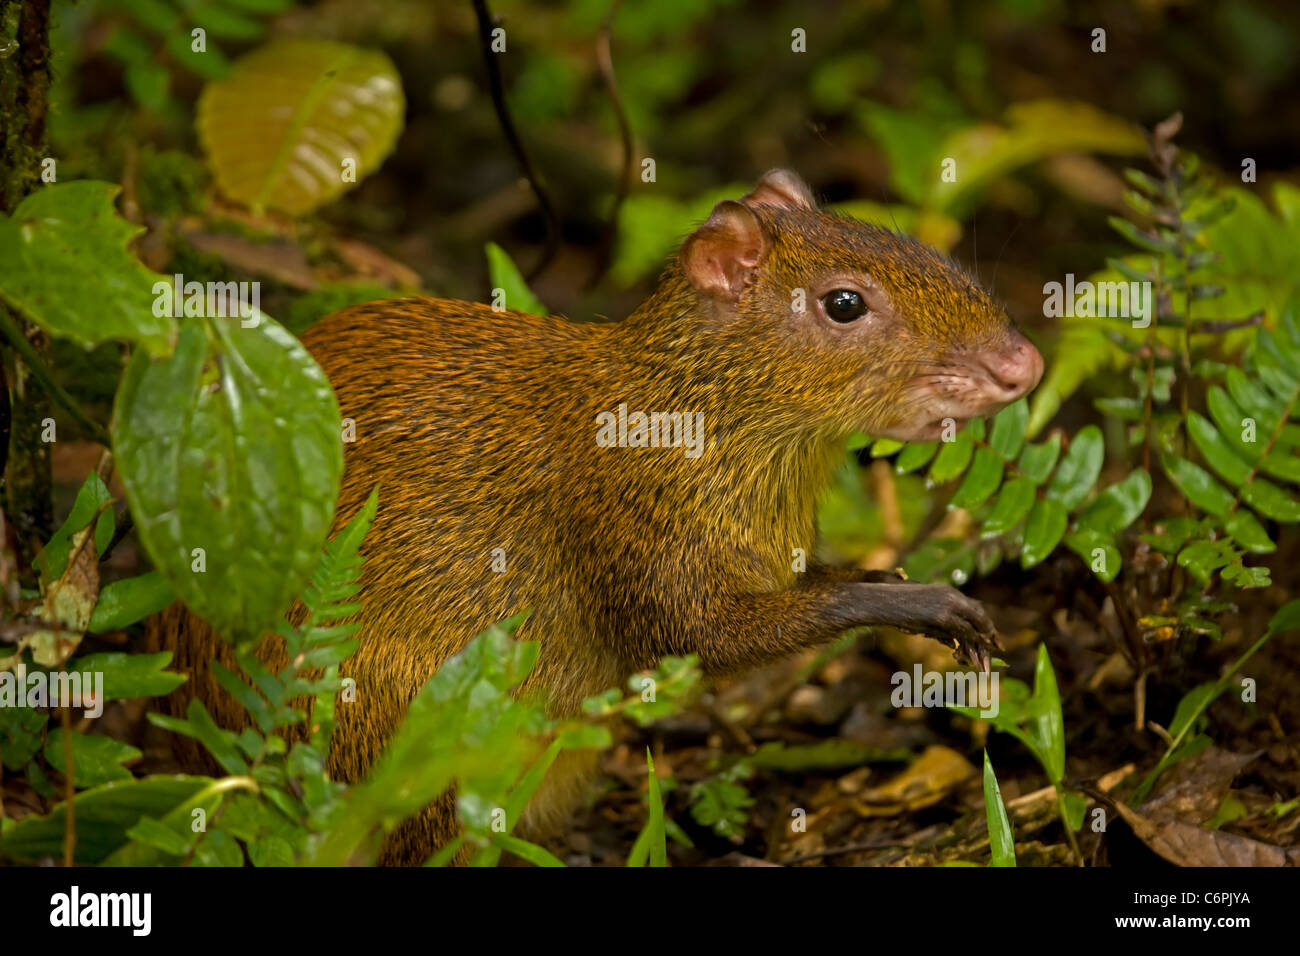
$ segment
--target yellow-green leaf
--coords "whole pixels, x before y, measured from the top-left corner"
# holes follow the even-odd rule
[[[324,40],[295,38],[273,41],[237,61],[227,79],[207,84],[199,101],[198,134],[223,194],[256,210],[272,208],[294,215],[304,214],[337,197],[376,169],[391,151],[402,128],[405,102],[398,74],[385,53]]]

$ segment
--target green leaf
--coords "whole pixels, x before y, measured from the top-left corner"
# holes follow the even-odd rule
[[[564,867],[564,863],[542,847],[505,833],[495,833],[492,838],[494,843],[502,850],[508,851],[537,866],[546,867]]]
[[[1066,535],[1065,540],[1066,545],[1083,559],[1085,563],[1102,581],[1109,582],[1114,580],[1122,567],[1122,557],[1112,538],[1105,533],[1094,529],[1081,529]]]
[[[33,766],[31,759],[41,748],[49,715],[37,708],[5,706],[0,708],[0,760],[6,768],[16,771]]]
[[[231,10],[224,9],[216,3],[210,2],[200,7],[193,16],[193,22],[196,26],[204,28],[211,35],[219,38],[245,41],[259,39],[265,32],[265,27],[260,21]]]
[[[102,633],[124,629],[166,608],[176,599],[171,587],[157,571],[134,577],[112,582],[101,589],[87,629],[93,633]]]
[[[1275,633],[1300,629],[1300,600],[1292,600],[1279,609],[1271,618],[1268,625],[1268,632]]]
[[[95,518],[95,545],[97,554],[102,554],[112,539],[115,529],[114,513],[112,507],[105,507],[113,500],[111,494],[98,475],[92,473],[81,486],[68,516],[63,523],[52,535],[36,559],[43,580],[47,582],[55,581],[64,574],[71,549],[73,535],[84,528]]]
[[[1149,282],[1154,281],[1154,277],[1149,273],[1135,267],[1121,258],[1110,257],[1106,259],[1108,267],[1120,273],[1124,278],[1134,282]]]
[[[652,867],[667,867],[665,822],[661,790],[654,768],[652,755],[647,747],[648,777],[648,819],[631,852],[627,861],[627,866],[634,867],[648,865]]]
[[[170,56],[174,62],[205,80],[219,80],[228,77],[231,66],[230,61],[215,45],[207,44],[203,51],[196,51],[193,47],[193,36],[187,31],[168,32],[164,38],[164,44]]]
[[[331,522],[341,473],[341,425],[336,401],[324,374],[297,340],[261,313],[259,323],[248,329],[239,321],[186,322],[174,355],[166,362],[151,361],[143,352],[136,352],[119,386],[112,426],[114,449],[140,537],[160,573],[184,601],[223,634],[242,640],[261,638],[288,607],[315,566]]]
[[[1283,523],[1291,523],[1300,522],[1300,503],[1295,496],[1284,491],[1265,479],[1258,478],[1241,489],[1241,497],[1257,511],[1264,516]]]
[[[73,762],[73,783],[78,789],[96,786],[117,780],[130,779],[132,775],[123,765],[141,758],[141,750],[103,735],[89,735],[73,732],[70,737]],[[44,752],[45,760],[59,772],[66,774],[65,751],[65,735],[62,728],[55,728],[48,734]]]
[[[1061,445],[1061,434],[1057,431],[1046,441],[1036,445],[1026,445],[1020,455],[1017,465],[1020,474],[1037,485],[1041,485],[1051,473],[1059,457]]]
[[[282,837],[274,835],[268,835],[251,842],[248,847],[250,860],[255,867],[283,867],[292,865],[294,861],[292,846]]]
[[[173,318],[154,315],[153,284],[161,278],[144,267],[127,249],[127,243],[144,230],[119,218],[112,204],[120,186],[91,180],[45,185],[20,202],[12,217],[0,216],[0,299],[55,336],[69,339],[87,348],[114,339],[137,342],[157,356],[169,353],[176,333]]]
[[[1050,500],[1037,500],[1026,524],[1020,560],[1022,568],[1027,569],[1032,568],[1047,558],[1057,546],[1065,532],[1068,522],[1068,514],[1059,502]]]
[[[211,671],[220,686],[235,699],[256,722],[259,730],[265,734],[271,732],[275,726],[275,715],[271,707],[259,693],[239,676],[214,659],[210,664]]]
[[[1008,815],[1002,800],[998,783],[986,750],[984,751],[983,782],[985,806],[991,853],[991,866],[1006,867],[1015,867],[1014,837]]]
[[[1260,523],[1248,510],[1238,509],[1227,516],[1224,522],[1224,528],[1234,541],[1249,552],[1259,554],[1271,553],[1276,550],[1276,546]]]
[[[529,802],[565,745],[563,740],[555,739],[512,789],[504,807],[507,834],[521,818]],[[494,840],[494,844],[478,851],[471,865],[482,866],[492,866],[496,865],[501,849],[505,848]]]
[[[1025,441],[1025,431],[1028,420],[1028,400],[1023,398],[1001,410],[994,419],[988,444],[1006,461],[1014,461]]]
[[[186,713],[185,727],[188,734],[201,742],[228,774],[246,774],[250,771],[248,765],[238,752],[235,734],[218,726],[208,713],[202,702],[196,698],[190,700]],[[162,715],[150,713],[148,718],[157,725],[179,730],[179,726],[171,721],[163,722]]]
[[[185,682],[185,675],[163,671],[173,658],[170,650],[156,653],[130,653],[112,652],[79,656],[68,662],[68,672],[81,672],[83,678],[97,674],[103,674],[103,695],[106,700],[161,696],[168,694]]]
[[[1283,424],[1280,412],[1271,396],[1259,385],[1246,376],[1245,372],[1235,366],[1229,366],[1226,378],[1229,392],[1235,402],[1249,415],[1257,420],[1261,429],[1268,434],[1276,430]]]
[[[158,850],[169,856],[183,857],[189,851],[189,843],[183,836],[153,817],[145,816],[127,830],[127,836],[134,841]]]
[[[133,98],[143,106],[156,112],[162,112],[167,105],[171,80],[170,72],[160,63],[150,60],[142,60],[127,64],[124,76],[125,85]]]
[[[127,830],[143,816],[162,817],[204,790],[211,782],[210,778],[176,775],[157,775],[145,778],[117,781],[80,793],[74,798],[76,833],[74,859],[79,863],[97,864],[130,840]],[[65,804],[60,803],[48,816],[27,816],[5,829],[0,839],[0,851],[16,859],[35,860],[47,857],[61,858],[65,832]]]
[[[1145,470],[1137,469],[1125,478],[1102,491],[1078,516],[1078,526],[1096,530],[1113,536],[1130,525],[1142,512],[1150,498],[1152,487],[1151,479]]]
[[[183,842],[186,851],[200,837],[193,828],[201,810],[203,820],[214,820],[218,811],[228,796],[252,789],[252,782],[243,777],[224,777],[206,781],[206,786],[185,800],[176,804],[164,813],[150,814],[155,822],[172,833],[180,842],[167,838],[158,827],[147,824],[139,831],[129,830],[127,834],[133,838],[115,849],[101,861],[102,865],[118,867],[128,866],[133,867],[168,865],[175,862],[171,858]],[[264,790],[263,795],[269,795],[269,790]]]
[[[1046,498],[1060,502],[1067,511],[1072,510],[1084,500],[1094,485],[1100,473],[1104,457],[1104,441],[1100,429],[1092,424],[1080,430],[1071,442],[1046,491]]]
[[[1114,216],[1109,216],[1107,221],[1112,228],[1137,248],[1159,255],[1168,255],[1177,252],[1177,245],[1173,240],[1150,234],[1140,229],[1130,221]]]
[[[1255,424],[1255,441],[1246,441],[1243,436],[1246,429],[1246,415],[1226,391],[1216,385],[1207,391],[1207,405],[1221,436],[1243,460],[1256,465],[1266,474],[1293,482],[1300,481],[1300,460],[1290,455],[1286,443],[1286,430],[1295,426],[1288,422],[1279,438],[1279,443],[1269,455],[1260,460],[1265,441],[1272,433],[1258,434],[1263,425]]]
[[[942,443],[940,449],[931,466],[929,476],[932,481],[939,482],[949,481],[964,473],[971,461],[975,448],[973,438],[966,432],[959,432],[952,441]]]
[[[457,810],[467,829],[486,840],[491,836],[492,811],[508,800],[508,792],[537,754],[536,738],[548,724],[539,701],[517,698],[512,691],[525,679],[536,659],[538,645],[534,642],[516,642],[509,636],[526,616],[521,614],[492,627],[469,642],[465,649],[445,661],[414,698],[403,721],[364,780],[350,787],[321,843],[311,849],[306,862],[315,865],[337,865],[352,858],[385,825],[391,826],[418,811],[454,783],[457,789]]]
[[[1139,538],[1156,550],[1168,555],[1176,554],[1191,537],[1205,531],[1197,520],[1187,517],[1160,518],[1156,522],[1154,532],[1141,534]]]
[[[899,455],[895,462],[895,469],[898,474],[905,474],[920,468],[930,461],[937,451],[939,442],[919,442],[908,444]]]
[[[989,537],[1008,531],[1021,521],[1029,511],[1035,500],[1035,486],[1025,478],[1017,476],[1004,485],[981,529],[982,536]]]
[[[517,267],[508,254],[496,243],[488,242],[485,246],[489,267],[489,280],[493,291],[494,305],[497,297],[495,290],[502,290],[504,308],[541,316],[549,315],[547,309],[531,290]]]
[[[913,159],[916,164],[936,171],[922,180],[927,188],[921,205],[940,210],[964,209],[989,184],[1021,167],[1053,155],[1076,152],[1088,154],[1143,155],[1146,144],[1136,125],[1082,102],[1056,99],[1021,100],[1007,108],[1002,124],[983,122],[964,126]],[[938,173],[940,158],[952,158],[958,172],[954,182],[944,182]],[[926,133],[934,126],[934,121],[900,110]],[[892,174],[896,180],[901,170],[893,169]]]
[[[1195,464],[1175,455],[1167,454],[1161,456],[1162,466],[1171,480],[1193,504],[1210,514],[1220,517],[1226,515],[1233,504],[1234,498],[1209,472]]]
[[[1034,692],[1027,709],[1031,722],[1028,732],[1040,747],[1040,758],[1050,781],[1058,785],[1063,781],[1065,766],[1065,746],[1062,707],[1054,671],[1045,644],[1040,644],[1036,662]]]
[[[1203,540],[1190,543],[1180,551],[1176,559],[1178,565],[1185,568],[1200,581],[1208,581],[1215,570],[1224,567],[1233,561],[1234,554],[1225,542]]]
[[[375,170],[390,153],[401,130],[405,108],[400,78],[386,54],[325,40],[286,37],[270,41],[237,61],[227,79],[206,85],[199,99],[198,136],[224,195],[257,211],[271,207],[298,217],[335,198]],[[351,161],[354,174],[346,175]]]
[[[1209,420],[1192,409],[1187,415],[1187,431],[1193,442],[1209,464],[1227,482],[1234,487],[1244,483],[1250,475],[1251,467],[1240,458],[1232,446],[1220,435],[1218,430]]]
[[[976,450],[973,463],[962,483],[949,501],[953,507],[972,508],[984,502],[998,487],[1002,478],[1004,463],[998,455],[988,448],[981,447]]]
[[[1240,588],[1244,589],[1266,587],[1272,583],[1269,568],[1257,566],[1248,566],[1238,563],[1229,565],[1221,570],[1222,578]]]

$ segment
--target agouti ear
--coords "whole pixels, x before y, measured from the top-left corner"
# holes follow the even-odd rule
[[[788,209],[816,209],[816,202],[809,188],[797,174],[788,169],[772,169],[763,175],[753,191],[744,197],[741,201],[748,205],[765,205]]]
[[[716,205],[708,220],[686,239],[679,254],[686,277],[696,288],[709,295],[731,301],[738,298],[771,248],[771,242],[757,216],[741,202],[726,200]]]

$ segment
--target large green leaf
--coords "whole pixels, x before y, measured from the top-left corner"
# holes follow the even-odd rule
[[[198,135],[223,194],[258,211],[269,206],[296,216],[304,214],[337,197],[375,170],[391,151],[402,128],[405,104],[399,76],[386,54],[325,40],[294,38],[273,41],[237,61],[228,78],[206,85],[198,106]],[[348,160],[354,167],[354,175],[344,177]]]
[[[91,180],[48,185],[22,200],[11,219],[0,214],[0,299],[52,334],[90,347],[115,338],[139,343],[155,355],[168,354],[175,336],[175,321],[169,315],[155,316],[153,285],[162,278],[148,270],[126,249],[127,242],[144,230],[118,217],[112,202],[120,186]]]
[[[341,427],[337,403],[323,373],[296,339],[263,315],[254,328],[223,320],[184,323],[175,355],[165,362],[152,361],[142,353],[135,354],[119,387],[112,428],[114,448],[140,536],[160,572],[183,600],[224,634],[239,639],[258,639],[283,614],[316,565],[332,519],[341,471]],[[201,570],[195,554],[203,549]]]
[[[146,778],[119,781],[82,792],[74,798],[76,834],[74,857],[77,863],[98,863],[130,840],[126,831],[144,816],[162,817],[201,792],[212,782],[210,778],[178,775],[157,775]],[[0,850],[13,858],[30,860],[62,856],[65,831],[65,804],[59,804],[47,817],[27,816],[6,830],[0,841]]]

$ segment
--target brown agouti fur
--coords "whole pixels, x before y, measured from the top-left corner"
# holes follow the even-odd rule
[[[341,311],[312,327],[302,339],[329,376],[345,417],[356,420],[356,441],[347,445],[336,527],[350,519],[378,484],[379,511],[363,547],[360,649],[342,670],[357,680],[357,702],[340,705],[330,768],[338,780],[358,780],[383,747],[414,694],[441,663],[491,623],[532,608],[518,637],[541,641],[540,658],[529,683],[546,689],[553,714],[575,714],[581,701],[672,654],[696,653],[707,676],[737,672],[831,639],[850,626],[892,625],[936,636],[981,659],[994,631],[982,607],[947,586],[873,582],[861,573],[816,567],[797,573],[794,549],[815,553],[815,505],[854,430],[908,439],[936,439],[943,422],[989,414],[1032,389],[1042,372],[1040,356],[972,278],[935,251],[900,234],[820,211],[798,176],[774,170],[743,200],[720,203],[671,261],[656,291],[624,322],[583,324],[457,301],[422,299],[378,302]],[[194,675],[173,703],[197,693],[226,725],[239,727],[243,711],[215,684],[206,663],[231,655],[210,628],[177,604],[152,622],[153,642],[176,651],[175,666]],[[634,412],[702,413],[706,442],[697,456],[684,447],[603,447],[597,431],[622,404]],[[515,832],[537,836],[564,819],[580,797],[596,756],[586,751],[557,764]],[[457,832],[453,804],[446,796],[388,837],[381,861],[419,864]],[[493,571],[494,550],[503,548],[506,571]]]

